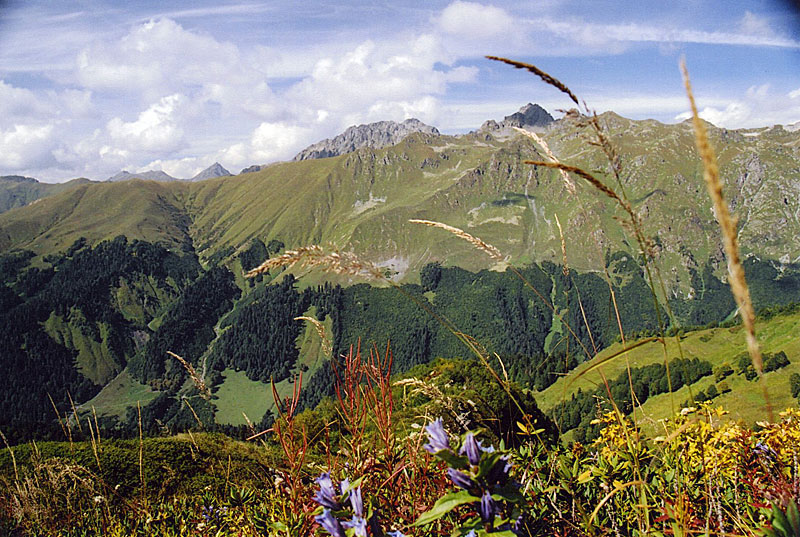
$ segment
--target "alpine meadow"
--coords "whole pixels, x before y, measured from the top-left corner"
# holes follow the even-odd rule
[[[215,144],[228,133],[227,123],[202,142],[187,125],[213,108],[215,118],[238,117],[226,94],[224,62],[211,56],[220,81],[204,86],[193,81],[200,67],[171,70],[186,87],[202,87],[203,99],[188,105],[181,94],[156,93],[159,81],[122,64],[115,76],[91,87],[94,103],[141,84],[161,103],[126,124],[116,117],[68,149],[66,140],[38,164],[15,165],[34,153],[31,133],[25,151],[11,147],[24,130],[4,131],[0,120],[0,163],[15,174],[0,177],[0,535],[27,536],[800,536],[800,123],[717,127],[690,48],[670,72],[687,111],[672,122],[592,108],[593,85],[575,86],[529,54],[429,61],[442,102],[479,72],[497,73],[561,109],[522,100],[502,118],[467,130],[439,128],[381,101],[366,114],[344,114],[349,128],[297,151],[304,127],[276,121],[282,128],[271,143],[295,157],[244,147],[217,153],[217,163],[188,168],[193,156],[153,161],[98,181],[83,178],[44,183],[24,170],[71,170],[83,151],[106,133],[128,148],[99,148],[100,166],[180,140],[169,156]],[[285,98],[277,118],[303,117],[291,99],[311,99],[303,91],[335,67],[318,61],[308,79],[271,48],[258,53],[287,72],[272,87],[234,97],[248,114],[263,114],[272,96]],[[198,5],[140,23],[138,32],[170,30],[186,59],[213,35],[168,21],[281,12],[265,4]],[[479,45],[510,10],[456,0],[431,19],[436,29],[471,27],[473,35],[454,40],[460,48]],[[418,68],[414,54],[436,50],[433,36],[403,44],[390,63],[404,72]],[[23,69],[9,70],[0,94],[22,100]],[[134,32],[122,39],[121,49],[138,55],[152,43]],[[799,51],[798,41],[770,34],[758,46]],[[733,30],[698,37],[690,32],[676,40],[724,39],[744,49]],[[54,112],[51,123],[82,126],[100,113],[85,111],[71,121]],[[566,21],[534,20],[547,33],[572,31]],[[602,27],[621,43],[634,24]],[[223,58],[236,58],[234,42],[213,42]],[[78,56],[78,68],[102,53],[91,44]],[[746,10],[746,36],[758,36],[757,16]],[[263,159],[231,174],[236,158]],[[389,118],[353,125],[350,119],[385,114]],[[378,84],[402,94],[398,77]],[[530,43],[508,34],[509,49]],[[326,126],[328,112],[306,115]],[[54,15],[64,24],[83,15]]]

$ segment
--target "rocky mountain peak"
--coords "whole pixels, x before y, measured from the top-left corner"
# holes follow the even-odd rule
[[[399,123],[392,121],[383,121],[355,126],[351,126],[338,136],[318,142],[309,146],[296,155],[293,160],[297,161],[311,159],[332,157],[348,153],[364,147],[379,149],[399,143],[409,135],[418,132],[439,135],[439,131],[434,127],[427,125],[419,120],[412,118]]]
[[[177,179],[160,170],[150,170],[142,172],[131,173],[125,170],[124,170],[106,180],[110,182],[114,182],[123,181],[136,178],[141,179],[165,182],[172,181],[177,181]]]
[[[189,180],[194,182],[219,177],[229,176],[233,175],[230,172],[217,162],[216,162],[204,170],[200,172]]]
[[[8,182],[17,183],[27,183],[34,184],[40,182],[35,179],[30,177],[15,175],[8,175],[6,176],[0,176],[0,180]]]
[[[543,108],[537,104],[529,103],[519,109],[519,111],[505,117],[502,121],[488,120],[480,128],[481,131],[497,131],[509,129],[513,127],[523,128],[526,127],[545,127],[554,122],[554,118]]]

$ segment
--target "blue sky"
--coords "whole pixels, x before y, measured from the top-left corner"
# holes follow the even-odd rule
[[[0,175],[16,173],[53,183],[81,176],[101,181],[121,170],[161,169],[177,177],[189,177],[217,160],[235,174],[245,166],[287,159],[307,145],[359,123],[416,117],[450,134],[476,129],[486,119],[500,119],[532,101],[552,111],[570,106],[563,96],[526,73],[482,59],[485,54],[502,55],[535,64],[562,80],[599,112],[611,109],[626,117],[674,122],[684,119],[687,108],[677,64],[685,55],[704,117],[719,126],[735,129],[800,122],[800,17],[792,2],[716,0],[565,1],[559,0],[490,2],[444,1],[363,1],[173,2],[45,1],[0,1]]]

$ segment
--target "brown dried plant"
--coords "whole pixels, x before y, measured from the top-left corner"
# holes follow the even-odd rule
[[[422,224],[431,227],[439,228],[449,232],[454,235],[468,242],[478,249],[485,252],[490,257],[497,261],[503,261],[505,258],[497,248],[470,234],[458,228],[442,223],[434,221],[419,219],[410,219],[408,222]]]
[[[327,252],[321,247],[317,245],[311,245],[287,251],[281,255],[267,260],[257,267],[246,273],[245,277],[250,278],[277,268],[298,265],[304,268],[318,268],[324,271],[345,275],[366,277],[374,279],[385,279],[382,271],[377,265],[360,259],[352,252],[341,252],[334,247],[330,247],[331,251]]]
[[[315,329],[321,341],[323,353],[326,357],[331,357],[332,353],[332,343],[330,339],[327,335],[325,327],[320,321],[313,317],[307,316],[298,316],[292,320],[302,320],[311,324]]]
[[[209,400],[211,396],[210,390],[203,379],[198,374],[192,365],[182,357],[177,354],[167,350],[167,354],[179,361],[189,375],[192,381],[200,393],[201,397],[207,400]]]
[[[723,194],[722,182],[720,178],[715,153],[709,141],[705,125],[700,118],[692,90],[686,62],[681,60],[681,69],[684,83],[691,108],[697,148],[702,161],[706,186],[713,203],[713,209],[722,231],[723,243],[728,262],[729,283],[736,302],[745,330],[746,343],[754,368],[759,376],[770,420],[773,421],[772,408],[763,375],[763,361],[755,330],[755,314],[739,253],[736,218],[731,215]]]

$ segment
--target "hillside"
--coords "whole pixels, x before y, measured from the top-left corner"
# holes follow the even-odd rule
[[[650,433],[660,434],[659,422],[673,415],[686,405],[695,405],[692,398],[707,399],[729,411],[726,419],[741,421],[749,426],[769,417],[760,382],[754,378],[749,378],[738,368],[741,356],[749,363],[741,325],[698,330],[666,339],[666,354],[670,362],[681,355],[690,358],[698,358],[711,364],[711,372],[698,380],[673,392],[648,397],[640,407],[636,405],[634,419]],[[547,413],[564,401],[569,402],[578,391],[589,393],[599,388],[603,391],[603,376],[610,381],[622,377],[627,378],[628,367],[633,370],[654,364],[664,364],[664,348],[659,341],[652,341],[619,355],[623,348],[618,342],[604,350],[595,358],[579,366],[536,395],[537,401]],[[793,373],[800,373],[800,343],[795,336],[800,328],[800,315],[795,311],[759,320],[756,327],[761,348],[766,356],[785,353],[789,364],[764,374],[770,402],[774,411],[796,406],[798,402],[791,394],[789,378]],[[719,395],[704,397],[697,394],[707,394],[711,385]],[[558,409],[553,417],[558,421]],[[628,344],[636,345],[635,339]]]
[[[167,351],[179,354],[200,373],[215,393],[192,410],[222,425],[241,425],[241,409],[255,422],[269,418],[268,381],[275,379],[279,393],[288,397],[301,371],[305,378],[303,404],[313,406],[332,389],[332,371],[315,332],[295,318],[311,314],[324,323],[336,357],[361,341],[365,347],[392,345],[396,370],[403,371],[436,357],[461,357],[467,351],[452,330],[464,331],[504,360],[515,379],[541,389],[618,338],[615,301],[627,336],[657,331],[659,322],[643,270],[619,220],[622,211],[591,187],[579,182],[577,195],[568,194],[559,173],[523,163],[546,158],[531,138],[506,128],[457,136],[414,133],[396,145],[377,150],[365,147],[341,156],[275,164],[256,172],[192,182],[132,181],[84,184],[0,215],[0,268],[3,275],[3,322],[18,328],[9,333],[3,360],[23,365],[6,369],[9,403],[19,416],[1,424],[16,439],[55,433],[46,422],[14,429],[31,417],[48,422],[52,397],[61,405],[68,389],[83,412],[94,408],[109,429],[121,434],[137,424],[130,412],[140,400],[150,417],[171,430],[182,430],[194,419],[182,399],[196,396],[186,371]],[[735,306],[725,283],[717,226],[702,190],[700,164],[686,159],[694,151],[690,126],[631,121],[609,113],[601,117],[621,155],[624,187],[653,243],[675,322],[683,326],[722,322]],[[749,257],[745,266],[757,308],[796,302],[800,288],[797,236],[800,232],[797,167],[799,133],[776,128],[754,131],[712,130],[731,201],[740,216],[740,240]],[[359,279],[296,268],[245,280],[241,275],[267,258],[304,245],[330,243],[379,265],[400,290],[357,284]],[[606,158],[587,147],[575,125],[563,119],[541,130],[554,152],[563,161],[601,172]],[[508,260],[493,262],[455,235],[407,222],[411,218],[433,219],[457,226],[498,247]],[[569,273],[564,272],[557,216],[563,228]],[[506,269],[511,262],[528,283]],[[48,368],[36,366],[46,351]],[[440,324],[430,311],[449,320]],[[52,392],[57,377],[63,386]]]
[[[87,179],[76,179],[63,183],[52,184],[39,182],[35,179],[29,177],[15,176],[0,176],[0,214],[10,209],[27,205],[41,198],[69,190],[79,185],[91,182]]]
[[[606,250],[625,243],[615,206],[581,183],[576,200],[566,194],[559,174],[523,164],[523,160],[542,158],[532,140],[517,134],[499,139],[486,132],[455,136],[413,134],[397,146],[376,150],[366,148],[338,157],[280,164],[234,178],[209,179],[198,184],[127,182],[114,191],[115,199],[132,199],[134,204],[110,201],[107,185],[87,185],[79,194],[64,193],[43,206],[0,215],[0,251],[27,247],[42,255],[58,252],[83,235],[93,243],[118,234],[176,241],[175,220],[187,221],[188,232],[201,257],[207,258],[226,248],[238,248],[251,238],[278,239],[290,246],[330,242],[380,263],[391,264],[401,278],[434,260],[475,269],[484,266],[471,250],[454,238],[407,223],[408,218],[429,218],[460,227],[497,246],[516,263],[561,259],[560,242],[554,216],[558,216],[564,229],[569,265],[584,269],[598,270]],[[701,268],[709,259],[716,270],[721,259],[716,224],[702,190],[699,162],[694,156],[690,124],[666,125],[653,121],[631,121],[609,113],[602,117],[620,154],[627,194],[642,217],[646,235],[656,238],[667,285],[690,295],[688,267]],[[794,173],[800,159],[800,133],[777,128],[736,132],[712,128],[712,140],[719,149],[721,170],[742,229],[740,239],[746,252],[788,263],[800,258],[800,248],[792,238],[800,234],[800,180]],[[587,149],[569,121],[554,122],[544,136],[559,159],[591,170],[604,168],[604,156]],[[80,225],[62,225],[79,219]]]

